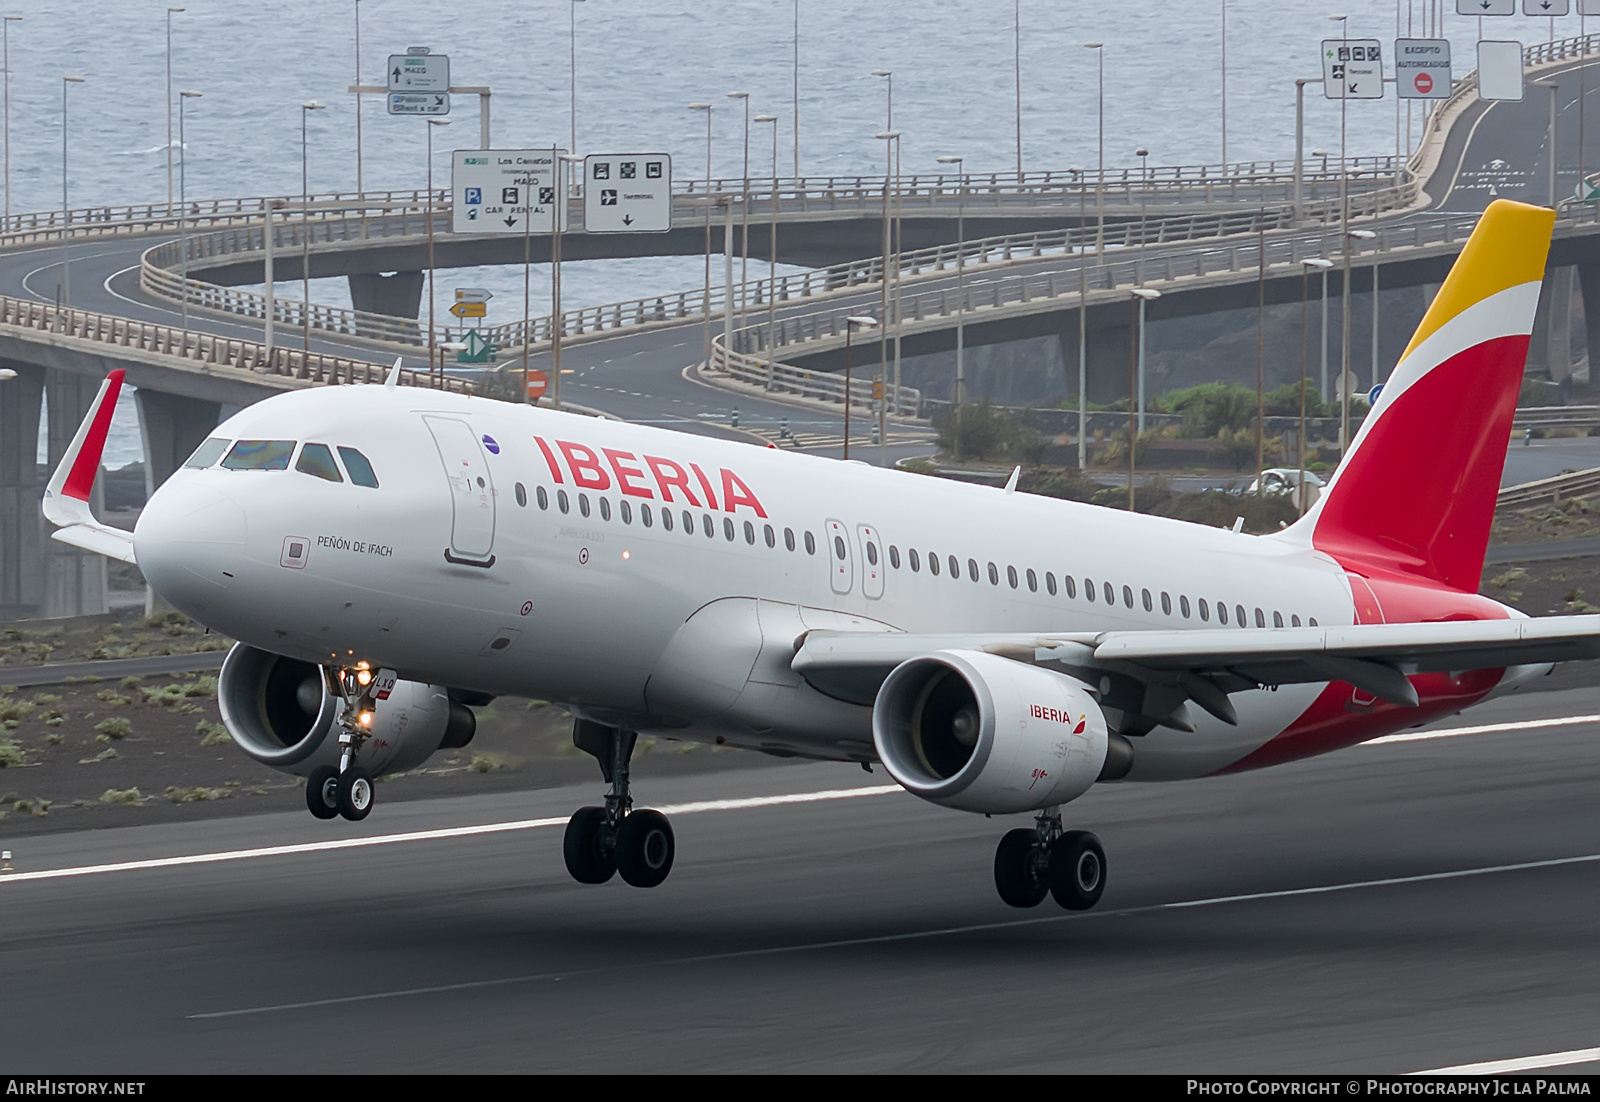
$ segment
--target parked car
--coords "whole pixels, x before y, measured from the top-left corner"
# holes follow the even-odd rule
[[[1262,471],[1256,480],[1252,481],[1244,493],[1249,494],[1263,493],[1268,494],[1293,494],[1297,487],[1304,487],[1305,500],[1301,508],[1308,507],[1317,500],[1325,483],[1316,473],[1306,470],[1287,468],[1275,468]]]

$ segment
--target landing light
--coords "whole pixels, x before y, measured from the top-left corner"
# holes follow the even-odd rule
[[[364,687],[370,683],[372,679],[370,671],[363,669],[357,673],[357,680],[358,684]]]
[[[362,712],[359,717],[359,723],[363,726],[370,726],[374,715],[370,712]]]
[[[622,551],[622,559],[626,561],[631,558],[631,552],[626,550]]]

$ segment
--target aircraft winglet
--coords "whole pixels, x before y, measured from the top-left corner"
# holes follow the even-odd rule
[[[386,389],[393,390],[398,386],[401,371],[402,357],[397,357],[386,379],[385,384]]]
[[[135,562],[132,533],[103,524],[93,516],[89,501],[125,373],[117,368],[109,373],[46,488],[43,500],[43,511],[46,518],[62,529],[51,536],[63,542],[128,562]]]

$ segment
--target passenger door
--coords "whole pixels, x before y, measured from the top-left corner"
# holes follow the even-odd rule
[[[496,519],[495,494],[489,469],[479,440],[469,424],[453,418],[425,415],[424,419],[434,439],[449,483],[453,515],[449,547],[445,552],[446,559],[452,563],[485,567],[492,566],[495,560],[492,550]]]

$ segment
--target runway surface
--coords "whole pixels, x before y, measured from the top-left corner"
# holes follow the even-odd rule
[[[1096,912],[1012,911],[995,898],[989,874],[995,840],[1023,819],[991,820],[931,807],[852,767],[812,765],[653,780],[644,761],[634,791],[644,805],[735,799],[737,804],[677,808],[678,867],[661,889],[570,882],[560,859],[561,823],[577,804],[596,802],[600,787],[382,805],[364,824],[319,823],[300,813],[22,839],[12,844],[17,873],[0,880],[0,969],[7,995],[0,1061],[12,1071],[896,1071],[1401,1072],[1575,1052],[1596,1068],[1594,913],[1600,901],[1600,690],[1589,688],[1493,702],[1442,727],[1515,727],[1362,747],[1268,772],[1167,786],[1101,786],[1067,809],[1070,824],[1097,830],[1109,851],[1109,889]],[[111,862],[135,866],[67,876],[55,872]]]

